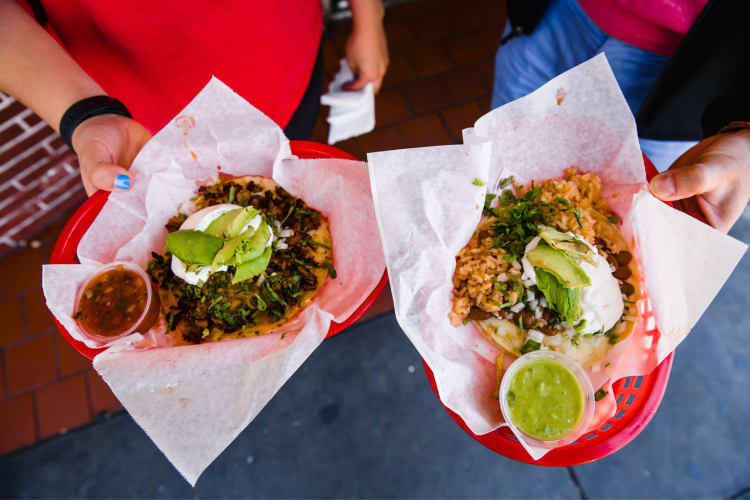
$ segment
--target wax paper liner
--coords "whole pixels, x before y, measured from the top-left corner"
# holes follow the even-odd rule
[[[281,186],[329,218],[337,279],[328,278],[310,306],[288,323],[265,336],[170,348],[163,321],[149,331],[122,339],[94,359],[94,366],[127,410],[189,482],[194,485],[201,473],[258,413],[324,338],[332,320],[344,321],[372,291],[383,274],[384,263],[371,200],[368,174],[365,163],[338,159],[296,159],[280,127],[214,77],[192,102],[142,149],[130,169],[133,182],[130,191],[113,193],[78,246],[79,265],[47,265],[43,271],[43,285],[48,307],[73,337],[91,347],[103,347],[83,336],[72,319],[74,301],[81,282],[101,266],[112,261],[132,261],[145,268],[153,251],[164,252],[165,222],[181,210],[187,210],[198,186],[213,181],[219,172],[233,176],[256,175],[273,177]]]
[[[480,435],[496,430],[503,423],[498,400],[490,396],[495,389],[495,359],[499,351],[470,324],[454,329],[449,320],[456,254],[468,242],[480,219],[486,193],[496,191],[498,181],[513,173],[522,184],[560,177],[572,165],[584,172],[595,172],[603,179],[603,195],[623,221],[623,233],[634,241],[636,257],[641,265],[646,298],[638,305],[643,311],[652,308],[630,336],[616,345],[596,372],[588,371],[596,388],[625,376],[647,374],[676,347],[702,315],[743,254],[747,246],[654,199],[647,191],[643,161],[638,144],[634,120],[603,54],[555,78],[531,94],[486,114],[464,133],[464,145],[435,147],[371,153],[368,158],[373,195],[398,322],[433,372],[441,401],[464,420],[473,433]],[[592,428],[611,416],[615,406],[611,394],[598,404]],[[533,448],[519,438],[534,459],[541,458],[547,451]],[[649,316],[659,330],[658,339],[648,321]]]

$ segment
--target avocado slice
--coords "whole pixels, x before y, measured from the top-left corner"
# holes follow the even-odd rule
[[[535,267],[537,286],[544,295],[550,305],[560,316],[565,321],[571,325],[576,324],[582,314],[582,310],[580,306],[580,289],[571,289],[564,287],[560,281],[551,273],[539,267]]]
[[[242,209],[240,213],[236,215],[226,233],[226,238],[232,238],[238,236],[249,222],[260,213],[258,210],[251,206]]]
[[[212,270],[215,270],[223,265],[234,265],[234,254],[236,250],[243,241],[250,238],[254,232],[253,228],[249,228],[244,233],[231,239],[226,241],[221,249],[216,254],[212,262]]]
[[[540,226],[540,231],[539,236],[551,247],[565,252],[569,255],[577,259],[585,261],[593,265],[597,265],[594,251],[582,241],[568,234],[556,230],[556,229],[546,226]]]
[[[238,266],[259,257],[266,250],[266,243],[271,234],[271,230],[265,222],[261,222],[257,230],[253,232],[251,237],[242,240],[236,248],[234,252],[234,265]]]
[[[238,209],[230,210],[221,214],[220,216],[211,222],[204,232],[207,234],[218,237],[224,237],[228,228],[229,228],[236,217],[243,210],[239,208]]]
[[[575,289],[586,287],[591,285],[590,279],[579,265],[563,251],[551,247],[541,243],[525,254],[532,266],[541,268],[555,276],[566,288]]]
[[[254,259],[237,266],[234,276],[232,280],[232,284],[236,284],[255,277],[264,272],[269,263],[272,251],[270,247],[266,247],[262,254]]]
[[[175,256],[187,264],[196,264],[207,265],[211,264],[217,252],[221,249],[224,244],[223,239],[199,231],[191,230],[181,230],[167,235],[166,240],[167,249]]]

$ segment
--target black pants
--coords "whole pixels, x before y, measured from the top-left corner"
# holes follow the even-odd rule
[[[323,66],[322,41],[319,44],[319,49],[310,79],[303,97],[284,130],[287,137],[291,140],[308,140],[311,136],[316,123],[320,108],[320,97],[322,93],[323,77]]]

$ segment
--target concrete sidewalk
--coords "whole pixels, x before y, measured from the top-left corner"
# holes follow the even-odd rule
[[[419,356],[399,328],[392,314],[383,315],[326,341],[301,368],[256,419],[202,476],[194,490],[189,487],[127,414],[120,414],[0,459],[0,497],[54,497],[213,497],[363,497],[476,498],[499,497],[678,498],[697,497],[750,498],[750,400],[747,389],[750,378],[750,316],[746,313],[750,291],[750,258],[745,257],[706,315],[677,352],[670,383],[660,409],[646,430],[622,451],[595,463],[568,469],[543,468],[516,463],[487,450],[462,432],[443,410],[427,383]],[[746,242],[750,239],[750,218],[739,221],[733,234]]]

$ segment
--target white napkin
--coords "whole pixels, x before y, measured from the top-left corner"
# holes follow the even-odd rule
[[[375,104],[373,87],[372,83],[368,83],[365,87],[359,90],[343,90],[342,85],[355,79],[354,75],[346,60],[342,59],[340,63],[340,69],[331,82],[327,93],[321,96],[321,104],[331,107],[327,120],[330,126],[329,131],[328,143],[331,144],[367,133],[375,128]]]

